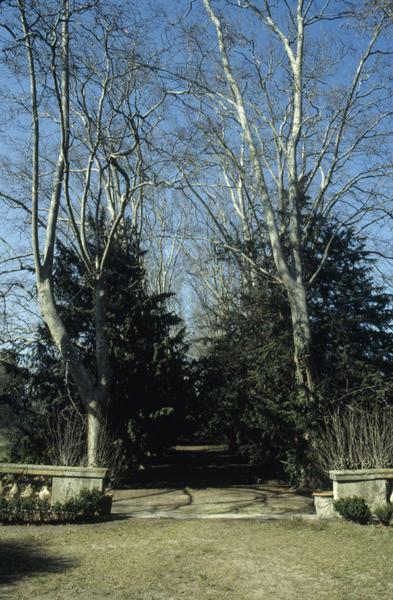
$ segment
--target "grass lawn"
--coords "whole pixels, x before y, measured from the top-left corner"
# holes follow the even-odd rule
[[[234,600],[326,598],[332,599],[393,599],[393,530],[373,526],[365,527],[351,524],[292,521],[271,522],[226,520],[133,520],[127,519],[100,524],[51,526],[0,526],[0,599],[71,600],[75,598],[125,600]]]

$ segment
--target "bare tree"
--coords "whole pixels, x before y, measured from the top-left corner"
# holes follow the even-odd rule
[[[183,249],[185,241],[188,235],[189,226],[188,217],[172,191],[168,191],[166,194],[162,194],[160,199],[151,203],[151,209],[145,218],[143,239],[147,252],[147,261],[148,280],[153,293],[164,294],[170,294],[180,291],[182,286],[183,256]]]
[[[205,75],[194,88],[196,101],[194,107],[201,140],[198,151],[204,162],[198,171],[197,160],[190,151],[189,188],[216,222],[221,241],[230,246],[228,229],[216,211],[225,204],[229,222],[235,225],[240,239],[247,241],[251,231],[269,245],[275,271],[268,272],[240,247],[232,248],[243,260],[253,262],[253,267],[260,275],[273,277],[287,294],[291,314],[297,382],[309,398],[315,388],[317,374],[312,358],[312,345],[307,297],[307,289],[317,277],[329,252],[328,243],[322,263],[309,279],[305,280],[302,247],[318,216],[327,219],[333,212],[342,224],[360,222],[364,225],[382,217],[388,198],[387,180],[392,170],[392,110],[390,101],[392,86],[391,51],[387,42],[392,22],[384,9],[364,13],[361,6],[343,2],[338,3],[298,0],[292,3],[265,0],[258,3],[247,0],[202,0],[203,7],[215,33],[217,53],[210,43],[210,36],[190,28],[190,37],[193,48],[205,60]]]
[[[159,75],[157,47],[149,53],[143,20],[136,8],[132,13],[116,3],[72,2],[65,0],[58,4],[18,0],[15,12],[10,6],[6,30],[10,38],[6,51],[23,84],[25,74],[29,81],[30,107],[25,100],[19,101],[31,115],[31,204],[24,200],[23,206],[31,216],[33,254],[39,304],[44,319],[74,381],[86,410],[88,425],[88,463],[94,466],[99,458],[99,443],[104,411],[110,395],[111,373],[107,333],[106,307],[108,302],[106,286],[106,264],[113,245],[125,232],[125,219],[130,220],[135,235],[140,235],[144,209],[145,189],[159,185],[163,181],[162,164],[156,169],[157,156],[155,152],[161,120],[161,111],[168,95],[177,93],[166,90]],[[58,236],[73,244],[84,265],[94,301],[95,345],[95,373],[88,371],[59,314],[52,281]],[[21,46],[24,46],[24,64],[21,60]]]

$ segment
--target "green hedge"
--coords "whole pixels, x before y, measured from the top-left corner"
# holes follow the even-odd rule
[[[98,490],[91,490],[83,489],[78,495],[69,499],[63,503],[57,502],[51,506],[47,501],[43,501],[37,498],[14,498],[9,500],[4,497],[0,497],[0,522],[13,523],[50,522],[74,522],[101,519],[110,514],[112,500],[111,496],[105,494]]]

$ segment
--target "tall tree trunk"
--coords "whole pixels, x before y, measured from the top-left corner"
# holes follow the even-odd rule
[[[100,361],[101,371],[97,373],[97,386],[93,385],[80,357],[68,335],[53,298],[53,283],[50,276],[40,278],[38,285],[38,292],[40,305],[43,317],[48,327],[52,337],[69,370],[87,414],[88,446],[88,466],[97,466],[100,434],[102,425],[102,408],[108,394],[109,379],[107,373],[109,362],[103,359],[107,354],[107,345],[104,349],[105,327],[98,337],[101,344]],[[101,305],[99,312],[103,309]]]
[[[101,408],[98,399],[91,399],[87,405],[87,442],[88,440],[87,449],[87,456],[88,466],[97,466],[99,462],[99,449],[102,426],[102,421]]]
[[[93,301],[94,305],[95,339],[96,363],[97,380],[96,385],[99,397],[101,408],[103,408],[105,402],[108,398],[111,380],[111,371],[108,342],[107,321],[107,289],[104,277],[97,276],[94,289]]]
[[[32,224],[32,242],[39,301],[43,318],[76,386],[87,415],[89,464],[96,465],[100,432],[111,386],[111,377],[106,316],[107,294],[104,276],[108,257],[124,220],[127,207],[131,207],[134,217],[143,217],[143,191],[146,186],[157,184],[146,175],[141,145],[146,137],[138,131],[160,107],[168,95],[176,92],[159,91],[153,82],[150,110],[146,104],[143,119],[136,119],[132,106],[140,101],[142,89],[136,82],[130,83],[127,69],[111,69],[117,55],[113,40],[133,60],[133,50],[128,51],[133,33],[122,26],[122,16],[114,27],[110,16],[107,21],[93,1],[79,16],[86,19],[88,36],[98,54],[106,57],[99,68],[81,72],[78,65],[69,58],[79,55],[78,26],[74,29],[75,3],[65,0],[49,3],[18,0],[14,3],[19,13],[21,32],[15,36],[15,51],[19,42],[24,46],[29,74],[32,136],[31,218]],[[89,277],[95,276],[93,295],[95,334],[95,365],[84,366],[78,348],[67,331],[55,302],[53,286],[53,269],[60,216],[69,220],[63,232],[72,231],[77,249]],[[41,119],[47,119],[48,109],[52,119],[53,133],[57,132],[59,146],[56,166],[53,170],[50,201],[48,206],[45,193],[41,199],[41,183],[48,183],[47,160],[41,149]],[[96,252],[89,244],[90,215],[96,215]],[[88,103],[81,108],[78,98],[88,92],[93,70],[95,84]],[[123,119],[124,134],[119,142],[117,116]],[[99,15],[100,35],[91,29],[90,24]],[[100,224],[104,203],[111,214]],[[45,57],[41,51],[42,40],[46,40]],[[69,108],[75,99],[75,111]],[[162,120],[157,118],[151,130]],[[130,135],[135,140],[130,145]]]
[[[314,393],[317,380],[317,375],[312,353],[312,339],[309,314],[305,288],[303,284],[296,283],[288,293],[292,324],[294,349],[294,358],[296,370],[296,380],[299,387],[303,392],[307,400],[311,400]]]
[[[37,286],[40,306],[44,321],[46,322],[52,337],[66,364],[77,387],[82,401],[86,407],[90,398],[94,398],[94,389],[89,376],[66,330],[63,322],[58,312],[53,296],[53,284],[49,276],[40,278]]]
[[[108,403],[111,383],[111,371],[107,325],[107,289],[105,281],[102,276],[98,276],[96,280],[93,294],[96,347],[96,375],[97,377],[94,397],[87,407],[88,421],[88,462],[89,466],[95,466],[99,457],[99,446],[103,422],[103,413]]]

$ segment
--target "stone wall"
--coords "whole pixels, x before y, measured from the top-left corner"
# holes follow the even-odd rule
[[[386,504],[390,499],[392,494],[393,476],[393,469],[369,469],[365,470],[329,471],[330,478],[333,482],[333,494],[334,500],[351,496],[359,496],[365,499],[373,513],[378,506]]]

